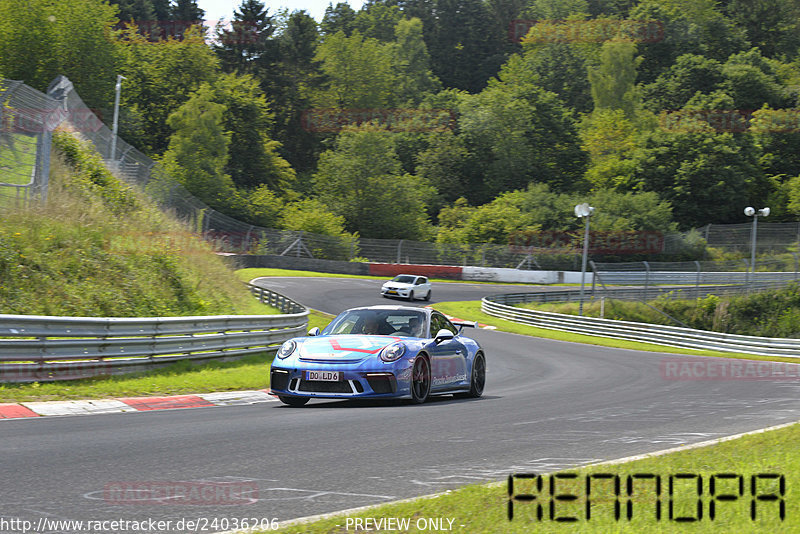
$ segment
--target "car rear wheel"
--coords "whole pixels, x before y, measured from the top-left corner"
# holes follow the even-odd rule
[[[460,398],[477,398],[481,396],[483,392],[485,384],[485,377],[486,369],[484,355],[478,352],[473,363],[470,387],[469,392],[454,395]]]
[[[310,399],[306,397],[282,396],[278,396],[279,400],[283,403],[289,406],[296,407],[300,407],[306,404]]]
[[[429,301],[431,296],[431,290],[428,290],[425,297],[424,296],[424,301]]]
[[[412,372],[411,393],[412,402],[416,404],[421,404],[425,402],[429,395],[431,386],[431,375],[428,360],[424,357],[418,356],[415,361]]]

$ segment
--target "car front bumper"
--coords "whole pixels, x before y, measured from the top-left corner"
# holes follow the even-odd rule
[[[273,365],[270,371],[270,390],[271,394],[315,398],[389,398],[410,396],[411,365],[393,366],[382,369],[332,369],[326,365],[308,365],[301,363],[302,367],[292,368]],[[318,370],[342,372],[342,379],[335,382],[306,380],[306,371],[315,371]]]

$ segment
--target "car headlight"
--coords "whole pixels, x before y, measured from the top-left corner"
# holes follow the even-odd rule
[[[277,352],[277,358],[284,359],[291,355],[297,347],[297,343],[293,340],[289,340],[284,342]]]
[[[402,357],[405,352],[405,345],[401,343],[396,343],[386,347],[381,351],[380,356],[381,359],[386,362],[392,362],[397,360]]]

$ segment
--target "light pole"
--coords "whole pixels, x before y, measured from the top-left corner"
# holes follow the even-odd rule
[[[577,217],[585,219],[585,227],[583,243],[582,266],[579,311],[579,315],[582,316],[583,312],[585,277],[587,264],[589,236],[590,218],[595,209],[587,203],[583,203],[575,206],[574,212]]]
[[[117,81],[115,87],[115,101],[113,119],[110,158],[116,171],[116,149],[118,130],[118,126],[119,106],[122,80],[127,78],[121,75],[117,75]]]
[[[753,224],[751,232],[751,256],[750,269],[748,270],[746,284],[747,286],[752,281],[754,281],[757,234],[757,221],[759,216],[765,217],[769,215],[771,209],[767,207],[757,210],[752,207],[746,207],[744,210],[745,216],[753,216]],[[752,275],[749,274],[752,270]]]

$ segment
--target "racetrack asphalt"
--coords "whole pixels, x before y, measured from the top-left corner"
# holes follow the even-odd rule
[[[442,397],[422,405],[382,402],[313,401],[299,410],[272,403],[183,410],[10,420],[0,423],[0,489],[0,518],[100,520],[153,518],[164,520],[243,517],[288,519],[433,493],[469,483],[502,479],[512,472],[544,472],[688,444],[800,419],[800,382],[768,380],[671,381],[663,377],[663,363],[681,356],[583,345],[484,330],[469,331],[486,350],[488,371],[485,396],[471,401]],[[290,280],[281,278],[258,282],[310,306],[332,313],[354,306],[393,302],[376,295],[381,281],[307,278]],[[247,503],[231,502],[230,495],[205,496],[190,504],[180,498],[149,500],[115,490],[127,487],[201,488],[207,482],[222,482],[246,491]],[[435,284],[433,301],[477,299],[478,295],[504,291],[496,285]]]

